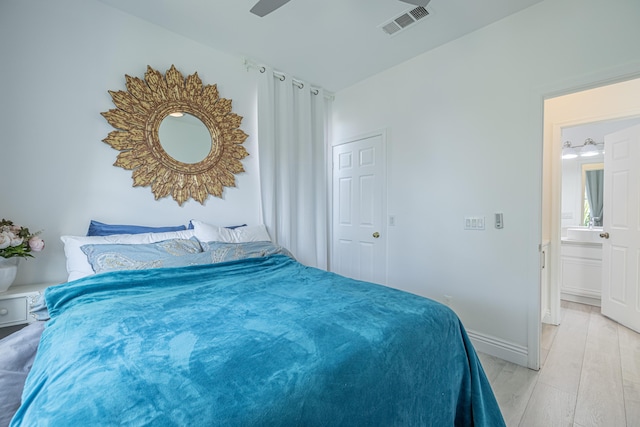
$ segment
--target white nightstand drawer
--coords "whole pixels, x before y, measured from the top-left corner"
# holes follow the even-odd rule
[[[23,285],[11,286],[7,292],[0,293],[0,328],[19,325],[29,323],[38,319],[31,313],[32,308],[43,297],[43,293],[46,288],[55,284],[39,283],[40,284]]]
[[[0,300],[0,327],[7,326],[18,323],[26,323],[28,314],[27,303],[27,297],[23,296],[21,297],[9,298]]]

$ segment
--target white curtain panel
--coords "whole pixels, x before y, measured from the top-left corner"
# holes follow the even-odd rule
[[[298,261],[306,265],[326,269],[328,265],[328,241],[327,162],[329,102],[322,89],[318,89],[267,68],[262,68],[260,74],[258,98],[258,136],[262,207],[263,220],[273,241],[291,251]]]

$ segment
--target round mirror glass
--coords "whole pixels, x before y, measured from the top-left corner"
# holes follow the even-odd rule
[[[212,138],[210,133],[205,124],[198,118],[190,114],[184,113],[173,113],[164,118],[159,126],[158,133],[160,144],[167,154],[176,160],[183,163],[192,164],[200,162],[204,160],[211,150],[212,146]]]

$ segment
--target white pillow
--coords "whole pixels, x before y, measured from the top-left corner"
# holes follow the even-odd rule
[[[228,243],[244,243],[249,242],[272,241],[264,225],[248,226],[244,226],[231,229],[211,225],[200,221],[192,220],[191,223],[194,228],[196,238],[202,242],[209,242],[214,241]]]
[[[64,249],[67,262],[68,281],[76,280],[80,278],[95,274],[85,254],[81,249],[81,246],[89,244],[142,244],[153,243],[165,240],[174,239],[189,239],[195,235],[194,230],[185,230],[181,231],[152,233],[111,235],[107,236],[61,236],[61,239],[64,244]]]

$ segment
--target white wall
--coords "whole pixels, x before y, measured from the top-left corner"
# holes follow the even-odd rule
[[[511,352],[514,360],[532,360],[529,351],[540,330],[537,323],[539,292],[539,261],[538,246],[541,241],[541,217],[543,97],[551,94],[640,71],[640,52],[637,48],[640,30],[635,21],[640,14],[640,2],[633,0],[548,0],[337,93],[333,107],[334,143],[384,127],[388,132],[388,214],[396,216],[396,227],[388,227],[388,284],[442,301],[444,293],[453,297],[452,306],[469,329]],[[463,216],[482,215],[488,219],[486,231],[463,231]],[[491,219],[494,212],[504,213],[504,230],[494,229]]]
[[[257,156],[256,82],[255,74],[246,72],[240,59],[209,48],[123,13],[94,0],[2,0],[0,7],[0,215],[29,227],[33,231],[42,229],[47,248],[35,258],[22,262],[16,284],[66,280],[64,256],[59,236],[65,234],[84,235],[91,218],[106,222],[157,225],[186,224],[192,217],[221,225],[236,223],[257,223],[259,219],[259,180]],[[107,90],[125,90],[125,74],[143,78],[148,64],[163,73],[173,64],[186,76],[197,71],[204,84],[217,84],[221,97],[233,99],[233,111],[244,117],[241,128],[250,136],[244,144],[250,155],[242,161],[246,172],[236,176],[236,188],[226,188],[222,199],[210,197],[203,206],[191,199],[181,207],[171,198],[156,201],[149,187],[132,187],[131,171],[112,166],[119,152],[101,141],[113,129],[99,113],[115,107]]]

